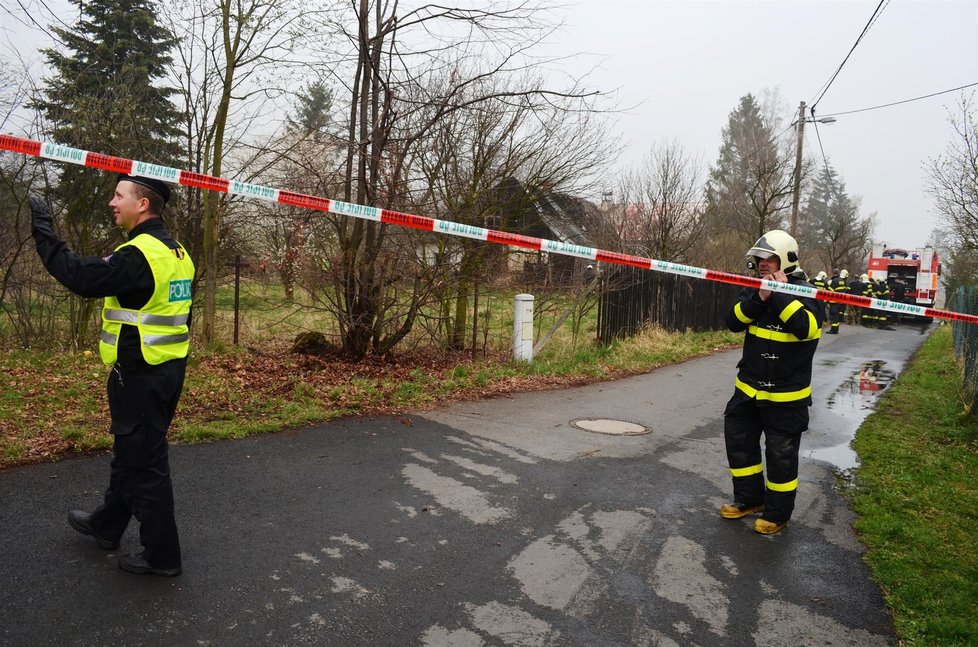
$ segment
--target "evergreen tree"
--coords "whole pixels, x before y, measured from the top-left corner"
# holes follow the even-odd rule
[[[720,250],[712,254],[720,264],[730,265],[735,262],[737,270],[741,268],[743,252],[765,232],[783,226],[782,212],[788,205],[792,187],[792,163],[779,147],[774,135],[754,97],[748,94],[741,98],[737,108],[730,113],[727,126],[722,131],[723,140],[717,162],[711,170],[706,189],[707,216],[712,235],[711,243],[728,247],[728,254]]]
[[[304,91],[300,91],[297,96],[297,102],[294,115],[287,118],[289,126],[303,136],[312,135],[313,139],[318,142],[332,121],[330,112],[333,104],[333,91],[321,81],[316,81],[309,84]]]
[[[157,22],[158,5],[152,0],[70,0],[80,8],[81,18],[72,28],[51,27],[65,45],[65,51],[47,49],[42,52],[55,74],[45,80],[44,97],[33,102],[51,123],[50,132],[59,143],[128,157],[168,163],[176,152],[172,140],[178,133],[179,114],[169,98],[178,91],[159,84],[167,76],[171,58],[168,53],[175,43],[172,33]]]
[[[802,246],[811,249],[823,247],[828,237],[828,233],[831,228],[831,212],[840,192],[839,179],[835,170],[827,164],[821,170],[815,179],[807,199],[807,203],[800,214],[801,228],[800,242]]]
[[[51,26],[65,47],[42,51],[53,73],[32,105],[47,118],[47,139],[78,148],[168,165],[176,158],[179,114],[170,99],[177,91],[162,84],[172,59],[168,53],[176,41],[169,30],[157,22],[158,7],[154,0],[70,0],[79,10],[79,20],[70,28]],[[50,199],[65,217],[66,237],[78,254],[104,254],[121,240],[121,233],[115,230],[107,208],[115,185],[115,175],[66,164],[58,169],[58,182]],[[84,334],[94,304],[89,300],[73,311],[73,342],[77,344]]]
[[[858,202],[848,195],[844,181],[830,165],[826,165],[816,178],[803,213],[800,237],[804,258],[811,259],[805,263],[806,269],[813,273],[821,269],[829,272],[833,269],[844,269],[861,268],[864,256],[871,243],[872,218],[860,218]]]

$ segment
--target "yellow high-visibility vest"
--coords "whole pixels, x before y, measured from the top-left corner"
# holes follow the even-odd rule
[[[157,365],[170,360],[187,357],[189,349],[189,317],[192,303],[191,286],[195,270],[193,263],[183,247],[172,249],[151,234],[142,234],[117,247],[116,252],[129,245],[137,247],[147,260],[154,278],[154,291],[147,303],[139,310],[123,308],[115,296],[108,296],[104,300],[99,348],[101,359],[105,364],[112,365],[117,361],[119,336],[123,324],[135,325],[139,332],[142,356],[148,364]]]

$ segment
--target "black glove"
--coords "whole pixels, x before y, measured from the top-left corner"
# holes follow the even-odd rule
[[[48,230],[53,232],[53,218],[49,208],[43,200],[35,195],[29,193],[28,200],[31,208],[32,216],[32,227],[35,229],[41,229]]]

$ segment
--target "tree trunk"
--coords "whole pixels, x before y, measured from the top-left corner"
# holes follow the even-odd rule
[[[354,357],[362,357],[368,352],[374,332],[381,289],[376,283],[375,264],[381,236],[378,224],[357,219],[349,227],[345,224],[340,228],[344,275],[341,311],[344,350]],[[377,174],[368,175],[368,169],[373,170],[374,165],[368,163],[374,153],[371,114],[377,114],[379,66],[383,39],[379,32],[371,38],[368,0],[359,0],[359,51],[357,77],[359,84],[354,94],[350,135],[356,134],[356,145],[351,144],[347,161],[346,194],[353,196],[352,185],[356,183],[356,203],[370,205],[375,202]],[[358,176],[352,177],[354,166]],[[381,18],[378,7],[377,22]]]
[[[455,315],[452,321],[451,335],[450,337],[449,348],[454,351],[459,351],[464,350],[468,308],[468,301],[472,280],[466,275],[460,275],[456,288],[455,299]]]

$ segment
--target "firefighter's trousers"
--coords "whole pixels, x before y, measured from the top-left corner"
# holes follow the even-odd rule
[[[834,334],[838,334],[839,327],[843,319],[843,305],[838,303],[833,302],[828,304],[828,311],[830,326],[830,332]]]
[[[789,520],[793,511],[797,487],[800,441],[802,432],[808,428],[809,416],[808,406],[786,407],[758,406],[756,400],[742,397],[739,393],[728,403],[725,413],[724,435],[728,460],[732,476],[735,502],[750,505],[765,504],[763,518],[779,523]],[[762,432],[765,438],[765,452],[763,465],[760,444]]]

